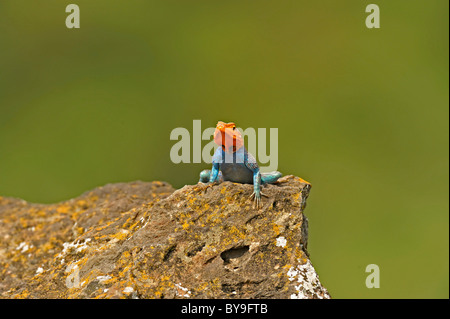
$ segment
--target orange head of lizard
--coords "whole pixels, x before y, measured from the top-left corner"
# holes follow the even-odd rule
[[[224,151],[231,153],[235,152],[241,148],[244,144],[243,138],[233,122],[227,123],[220,121],[217,124],[216,129],[214,135],[214,140],[217,145],[221,146]]]

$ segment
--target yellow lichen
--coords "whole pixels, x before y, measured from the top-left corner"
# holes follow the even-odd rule
[[[70,207],[67,205],[62,205],[58,207],[57,207],[56,211],[59,213],[67,213],[69,211]]]
[[[278,236],[280,233],[280,226],[277,224],[273,223],[272,228],[272,229],[275,234],[275,236]]]

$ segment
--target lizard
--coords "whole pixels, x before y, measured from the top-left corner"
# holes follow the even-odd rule
[[[214,132],[214,142],[219,146],[216,150],[212,158],[212,169],[201,170],[199,182],[207,184],[206,188],[210,186],[224,181],[228,181],[245,184],[253,184],[254,190],[250,197],[254,202],[254,207],[259,208],[261,205],[261,196],[268,197],[261,190],[261,185],[270,183],[274,183],[283,175],[277,171],[266,173],[261,173],[257,162],[253,155],[246,150],[243,138],[234,122],[226,123],[219,121]]]

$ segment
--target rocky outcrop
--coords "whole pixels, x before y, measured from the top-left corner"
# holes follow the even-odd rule
[[[250,198],[253,186],[226,182],[205,189],[204,184],[188,185],[178,190],[163,182],[137,182],[112,184],[97,188],[69,201],[48,205],[28,203],[18,199],[0,197],[0,297],[5,298],[331,298],[320,282],[307,254],[308,228],[307,219],[303,213],[311,185],[298,177],[285,176],[276,184],[263,187],[269,198],[263,198],[263,207],[258,210],[254,209]]]

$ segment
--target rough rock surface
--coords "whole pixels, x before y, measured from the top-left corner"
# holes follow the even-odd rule
[[[263,208],[255,210],[250,199],[253,186],[227,182],[206,188],[201,184],[185,186],[177,191],[165,182],[138,182],[111,184],[95,189],[69,201],[48,205],[28,203],[19,199],[0,197],[0,297],[5,298],[330,298],[328,292],[321,284],[307,254],[308,224],[303,211],[311,185],[297,176],[285,176],[277,184],[264,186],[264,191],[269,197],[263,199]]]

